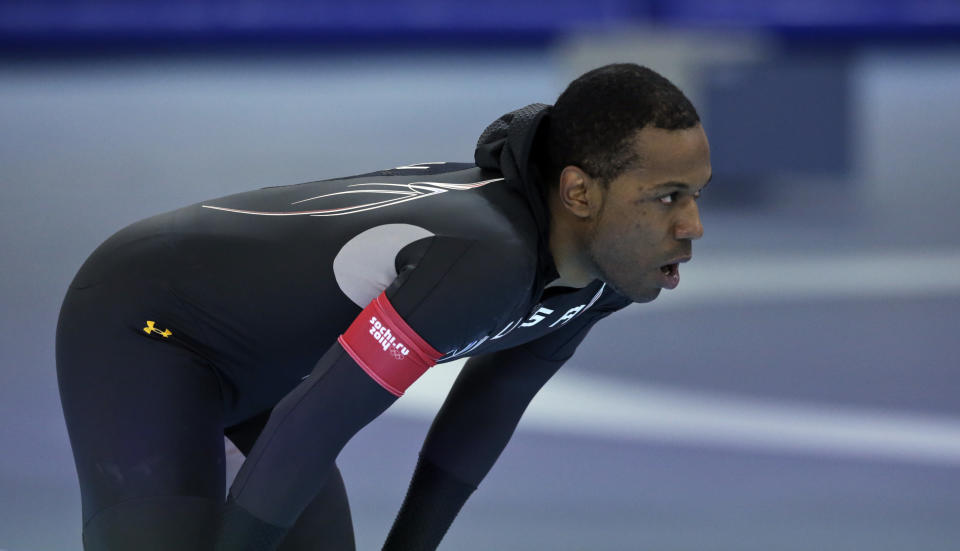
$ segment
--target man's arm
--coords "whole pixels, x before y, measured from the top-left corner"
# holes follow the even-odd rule
[[[535,341],[521,346],[470,359],[462,370],[429,431],[407,494],[385,544],[384,551],[428,551],[436,549],[447,530],[463,505],[491,468],[510,439],[524,411],[537,392],[567,360],[595,322],[603,316],[594,314]]]
[[[506,268],[479,278],[477,266],[494,266],[499,253],[470,241],[442,238],[433,238],[419,242],[427,247],[403,249],[418,254],[399,255],[397,279],[368,305],[318,362],[311,374],[278,404],[231,487],[216,551],[253,551],[273,549],[321,487],[338,453],[353,435],[388,408],[405,389],[443,354],[438,350],[452,350],[483,329],[492,312],[500,312],[515,298],[497,289],[522,289],[523,274]]]
[[[273,549],[323,485],[338,453],[352,436],[391,405],[397,398],[366,374],[340,344],[336,342],[319,361],[310,376],[279,402],[230,489],[217,544],[216,551],[256,551]]]

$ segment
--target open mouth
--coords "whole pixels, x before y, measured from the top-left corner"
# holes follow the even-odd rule
[[[669,289],[675,289],[679,283],[679,267],[678,263],[672,263],[660,267],[660,271],[662,275],[661,282],[662,287]]]

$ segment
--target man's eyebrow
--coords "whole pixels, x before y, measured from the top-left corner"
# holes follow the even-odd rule
[[[658,191],[668,189],[692,189],[693,187],[689,183],[678,181],[668,181],[656,185],[651,188],[652,191]],[[706,183],[699,189],[701,190],[706,188],[712,180],[712,172]]]
[[[651,191],[659,191],[669,189],[690,189],[692,186],[685,182],[675,181],[668,181],[656,185],[651,188],[650,187]]]

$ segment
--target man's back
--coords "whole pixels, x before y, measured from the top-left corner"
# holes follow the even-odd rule
[[[358,176],[259,189],[210,200],[147,219],[122,230],[101,247],[76,278],[75,285],[87,285],[111,277],[127,288],[134,287],[150,307],[126,323],[140,324],[148,318],[173,335],[164,339],[199,352],[238,389],[258,388],[257,393],[238,392],[236,417],[240,419],[275,401],[301,380],[365,305],[391,286],[421,287],[405,294],[410,304],[394,304],[407,323],[444,355],[439,361],[506,348],[537,338],[571,321],[601,297],[602,283],[542,297],[543,288],[556,274],[553,264],[538,262],[539,229],[525,194],[500,174],[465,163],[424,163]]]

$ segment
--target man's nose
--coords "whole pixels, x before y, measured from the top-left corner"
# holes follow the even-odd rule
[[[692,198],[683,210],[675,226],[675,237],[678,239],[688,239],[695,240],[701,238],[703,234],[703,227],[699,215],[697,204]]]

